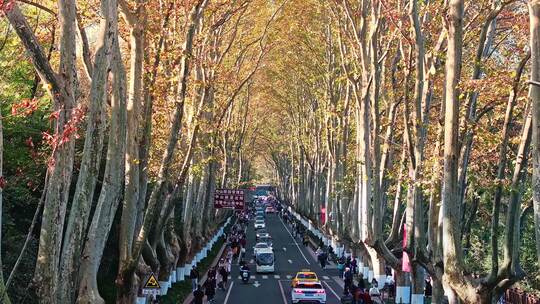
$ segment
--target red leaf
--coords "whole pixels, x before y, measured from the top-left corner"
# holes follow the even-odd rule
[[[5,178],[3,177],[5,176],[0,176],[0,189],[4,189],[7,183]]]

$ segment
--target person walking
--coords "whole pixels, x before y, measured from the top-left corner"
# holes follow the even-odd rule
[[[425,279],[425,283],[424,296],[429,299],[431,299],[432,295],[432,289],[431,280],[429,277]]]
[[[194,266],[191,271],[189,276],[191,280],[192,284],[192,291],[194,291],[197,289],[199,277],[199,273],[197,267],[198,266]]]
[[[345,260],[343,256],[338,259],[337,267],[340,278],[343,278],[344,274],[345,266]]]
[[[353,283],[353,275],[350,268],[348,267],[346,267],[343,275],[344,281],[344,290],[348,293],[351,289],[351,287]]]
[[[221,286],[220,286],[222,290],[225,290],[227,287],[228,277],[228,273],[224,265],[219,269],[219,273],[221,277]]]
[[[373,279],[372,281],[372,285],[369,291],[369,296],[370,296],[373,303],[376,304],[383,304],[381,294],[378,288],[378,283],[376,279]]]
[[[324,270],[326,263],[326,259],[325,252],[321,249],[323,248],[319,247],[316,252],[317,258],[320,264],[321,268],[323,268]]]
[[[216,267],[214,266],[215,267],[211,267],[208,272],[208,278],[210,279],[214,279],[215,281],[217,272],[216,270]]]
[[[205,292],[207,299],[208,303],[213,303],[216,290],[216,282],[215,278],[212,278],[210,277],[206,280],[205,285]]]
[[[194,299],[192,303],[195,304],[203,304],[203,300],[205,295],[200,285],[197,285],[197,287],[194,292],[193,290],[193,295]]]
[[[356,258],[353,256],[351,260],[351,268],[353,275],[356,275],[358,271],[358,264]]]

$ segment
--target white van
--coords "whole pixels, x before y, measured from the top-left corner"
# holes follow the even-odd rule
[[[275,259],[273,250],[270,248],[260,248],[262,249],[258,249],[255,257],[256,263],[256,272],[259,273],[264,273],[273,272],[275,271],[274,267]]]

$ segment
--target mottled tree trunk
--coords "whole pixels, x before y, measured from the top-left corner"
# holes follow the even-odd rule
[[[138,0],[138,10],[135,15],[129,9],[123,5],[121,6],[124,18],[128,24],[130,31],[130,59],[129,80],[127,97],[127,122],[126,137],[125,182],[124,196],[122,208],[122,213],[119,237],[119,259],[121,265],[129,261],[132,249],[132,245],[136,228],[138,213],[140,207],[141,197],[144,201],[146,192],[142,193],[141,188],[147,182],[141,182],[140,162],[147,157],[141,158],[141,147],[141,138],[145,131],[142,127],[140,129],[141,121],[140,111],[143,98],[143,91],[142,93],[144,62],[146,13],[145,6],[141,4]],[[150,103],[150,100],[144,101]],[[144,144],[151,144],[147,142]]]
[[[9,296],[7,293],[6,287],[4,281],[3,272],[1,269],[3,269],[2,264],[1,254],[0,253],[0,302],[7,304],[11,304]],[[3,142],[3,119],[2,114],[0,109],[0,181],[4,182],[3,171],[3,153],[4,149]],[[0,185],[0,252],[1,252],[2,230],[3,203],[3,189],[4,185]]]
[[[76,15],[75,0],[58,0],[58,21],[60,29],[59,49],[60,53],[58,74],[54,73],[30,26],[15,3],[9,10],[4,10],[5,15],[21,40],[38,74],[48,90],[54,104],[54,110],[58,112],[54,130],[56,141],[53,145],[53,151],[49,161],[47,191],[42,219],[37,263],[34,278],[35,283],[41,303],[56,303],[58,299],[59,271],[58,266],[60,262],[61,247],[64,223],[73,168],[74,150],[74,137],[73,133],[63,139],[66,125],[73,115],[73,110],[77,102],[77,88],[78,84],[76,66]]]
[[[102,256],[121,196],[125,166],[126,128],[127,122],[126,99],[126,74],[120,51],[118,36],[116,34],[113,43],[113,56],[111,67],[113,78],[113,96],[111,106],[111,119],[107,155],[107,161],[101,190],[94,215],[88,233],[88,240],[85,247],[81,264],[82,276],[77,303],[105,303],[99,295],[97,284],[97,276]],[[116,0],[109,0],[110,9],[114,16],[111,21],[114,33],[118,33],[118,25],[116,15]]]
[[[178,88],[175,103],[175,108],[172,117],[171,126],[166,148],[161,161],[157,180],[149,199],[144,215],[141,227],[135,236],[131,255],[129,262],[121,266],[117,280],[119,287],[118,297],[119,301],[124,301],[123,298],[128,298],[132,297],[132,290],[133,276],[135,272],[144,246],[160,209],[158,208],[161,203],[170,175],[171,168],[180,136],[180,132],[182,125],[188,80],[191,70],[191,57],[193,46],[194,37],[205,7],[209,0],[199,0],[193,6],[189,13],[189,19],[187,24],[182,56],[180,62],[180,71],[178,79]]]
[[[535,225],[536,243],[538,262],[540,265],[540,1],[536,0],[530,0],[528,3],[529,10],[530,28],[531,67],[531,74],[530,97],[532,101],[533,125],[532,130],[532,144],[533,150],[532,154],[533,164],[533,186],[534,220]]]
[[[76,299],[79,279],[78,269],[85,240],[85,234],[88,227],[88,221],[91,207],[94,201],[94,194],[100,168],[105,130],[107,126],[107,119],[104,112],[107,101],[108,77],[111,58],[111,49],[114,39],[117,39],[118,34],[112,26],[116,18],[116,1],[111,2],[104,0],[101,4],[101,20],[93,68],[86,128],[84,148],[75,192],[64,237],[62,252],[62,258],[60,262],[60,279],[58,301],[64,303],[71,303]]]

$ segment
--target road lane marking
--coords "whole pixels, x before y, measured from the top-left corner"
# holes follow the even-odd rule
[[[340,287],[344,287],[344,283],[343,279],[337,276],[333,276],[332,278]]]
[[[229,298],[234,282],[235,281],[231,281],[231,285],[230,283],[229,288],[226,295],[224,302],[224,304],[227,304]]]
[[[340,297],[330,286],[326,281],[323,281],[324,285],[325,283],[326,285],[339,301]]]
[[[264,279],[268,279],[268,275],[262,275],[263,280]]]
[[[291,265],[293,263],[292,260],[289,259],[288,261]]]
[[[295,239],[287,228],[285,224],[281,218],[280,219],[280,220],[283,226],[286,230],[293,240],[296,246],[303,257],[308,265],[310,265],[310,263],[308,259],[306,257],[298,244]]]
[[[257,281],[256,280],[253,284],[253,286],[255,286],[257,288],[262,285]]]
[[[286,275],[287,279],[292,279],[292,275]]]
[[[288,304],[288,302],[286,298],[284,290],[280,280],[278,280],[278,282],[280,289],[283,301],[284,304]]]
[[[323,276],[323,279],[327,280],[331,279],[327,276]]]
[[[286,247],[283,247],[283,251],[287,252],[285,251],[287,251]]]
[[[276,279],[280,279],[280,275],[274,275],[275,280]]]
[[[239,280],[242,279],[241,275],[238,275],[238,278]]]

